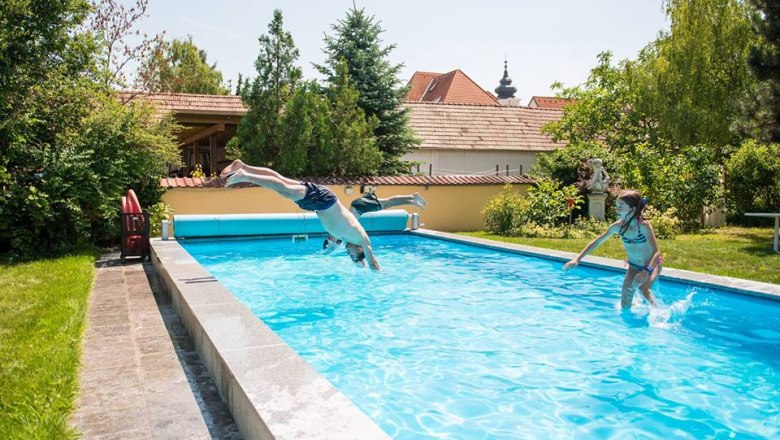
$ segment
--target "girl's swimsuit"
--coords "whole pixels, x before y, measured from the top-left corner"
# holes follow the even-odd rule
[[[647,239],[645,235],[640,230],[635,238],[632,239],[630,238],[625,237],[624,233],[619,234],[624,244],[639,244],[647,242]]]

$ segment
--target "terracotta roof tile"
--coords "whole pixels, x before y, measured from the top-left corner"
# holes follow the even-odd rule
[[[527,176],[484,175],[480,176],[422,176],[404,175],[402,176],[378,176],[372,177],[368,176],[351,178],[335,177],[311,178],[301,178],[301,179],[324,185],[360,185],[364,184],[377,185],[426,185],[430,186],[441,185],[501,185],[509,183],[516,184],[530,184],[535,181]],[[224,180],[219,178],[163,178],[160,182],[161,186],[167,189],[180,188],[199,188],[220,187],[224,186]]]
[[[550,137],[541,133],[541,128],[547,123],[559,120],[562,115],[562,110],[545,109],[522,107],[462,104],[439,104],[420,102],[406,102],[405,107],[409,108],[410,125],[417,137],[423,140],[420,149],[476,150],[550,151],[563,147],[563,143],[553,143]]]
[[[119,99],[124,103],[136,100],[144,100],[155,104],[160,111],[172,111],[176,113],[205,114],[244,115],[248,109],[242,104],[240,96],[230,95],[209,95],[174,93],[149,93],[129,91],[123,91],[119,93]]]
[[[421,72],[415,72],[407,84],[410,86],[406,99],[410,101],[419,101],[422,97],[434,78],[441,76],[441,73]]]
[[[561,109],[568,105],[576,102],[576,100],[574,99],[551,97],[533,96],[529,102],[529,107],[533,107],[549,109]]]
[[[442,74],[427,72],[415,72],[409,82],[410,89],[407,95],[407,100],[413,102],[467,103],[491,105],[499,105],[496,97],[483,89],[464,73],[457,69],[450,72]]]

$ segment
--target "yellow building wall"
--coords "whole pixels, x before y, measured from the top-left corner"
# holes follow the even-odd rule
[[[416,212],[420,214],[421,227],[443,231],[473,231],[485,229],[481,212],[485,204],[503,189],[503,185],[464,185],[442,186],[411,186],[393,185],[377,187],[376,194],[380,199],[396,195],[408,195],[418,191],[427,202],[426,210],[420,210],[412,206],[398,207],[411,213]],[[303,212],[295,203],[265,188],[253,187],[249,188],[176,188],[168,190],[162,197],[163,202],[171,206],[175,214],[230,214]],[[360,185],[328,185],[347,208],[351,202],[360,195]],[[527,191],[529,184],[515,184],[514,189],[523,194]]]

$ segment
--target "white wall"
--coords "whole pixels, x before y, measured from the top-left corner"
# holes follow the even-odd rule
[[[420,166],[420,173],[428,174],[429,164],[433,164],[433,175],[495,174],[496,165],[499,165],[499,171],[502,176],[506,174],[507,165],[509,166],[510,174],[514,176],[519,175],[521,166],[523,173],[527,173],[535,162],[537,153],[528,151],[492,151],[420,149],[403,156],[403,160],[423,162]],[[418,171],[415,167],[412,172]]]

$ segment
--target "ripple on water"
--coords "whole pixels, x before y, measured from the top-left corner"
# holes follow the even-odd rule
[[[353,266],[343,251],[326,256],[318,253],[319,243],[278,240],[188,243],[185,247],[260,318],[393,437],[405,439],[436,438],[685,438],[726,437],[735,431],[749,437],[780,437],[780,307],[778,303],[662,281],[654,286],[661,307],[650,308],[635,294],[636,308],[621,312],[619,304],[623,274],[586,267],[563,273],[559,262],[408,236],[378,236],[371,240],[384,269],[379,274]]]

